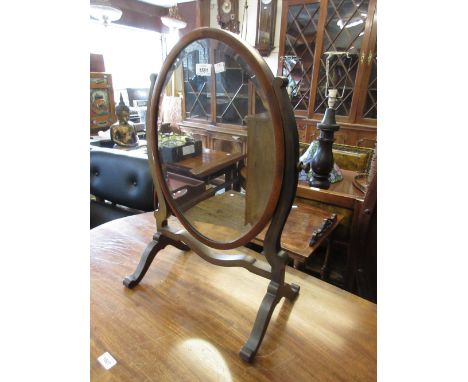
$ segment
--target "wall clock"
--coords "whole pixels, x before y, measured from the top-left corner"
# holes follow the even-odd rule
[[[273,49],[274,45],[275,24],[276,18],[276,0],[258,0],[257,17],[257,28],[255,48],[259,51],[262,56],[269,56],[269,55]]]
[[[238,8],[239,10],[238,4],[238,0],[218,0],[218,22],[221,28],[235,33],[239,33]]]

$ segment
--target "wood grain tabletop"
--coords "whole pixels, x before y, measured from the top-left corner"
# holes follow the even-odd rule
[[[296,302],[280,301],[274,313],[262,345],[253,364],[245,364],[237,354],[249,335],[258,309],[267,288],[268,280],[242,269],[218,267],[206,262],[191,251],[185,252],[170,246],[159,253],[142,282],[131,291],[122,285],[123,278],[133,272],[146,245],[150,241],[156,227],[153,213],[147,213],[109,222],[90,231],[91,253],[91,347],[90,351],[91,381],[357,381],[376,381],[376,305],[288,266],[285,281],[299,284],[301,288]],[[118,361],[116,365],[107,371],[96,359],[107,351]],[[231,253],[247,252],[256,257],[262,256],[246,249],[225,251]],[[171,217],[170,224],[176,224]]]

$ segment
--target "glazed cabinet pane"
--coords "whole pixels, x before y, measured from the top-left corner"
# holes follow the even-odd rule
[[[251,74],[245,69],[241,67],[238,61],[233,59],[237,55],[229,48],[223,45],[223,49],[215,49],[215,63],[224,63],[224,69],[215,74],[216,82],[216,122],[221,123],[239,125],[246,125],[245,117],[248,113],[248,85]]]
[[[284,41],[284,53],[281,59],[281,75],[289,78],[288,91],[294,111],[302,110],[307,111],[309,103],[312,78],[312,72],[315,54],[315,47],[320,8],[320,2],[297,4],[287,6],[286,23]]]
[[[370,73],[365,73],[369,76],[365,98],[364,106],[361,112],[361,119],[377,119],[377,11],[376,9],[374,14],[372,30],[370,42],[370,48],[366,58],[365,63],[368,67],[367,69]]]
[[[205,41],[201,40],[193,44],[186,50],[185,55],[182,59],[185,100],[185,118],[191,118],[209,120],[211,119],[211,108],[210,99],[211,77],[208,75],[203,75],[197,74],[197,64],[209,64],[209,49]]]
[[[375,56],[371,57],[370,61],[370,65],[372,65],[370,77],[366,95],[366,99],[362,116],[362,118],[366,118],[377,119],[377,56],[375,52]]]
[[[348,52],[348,55],[334,55],[329,63],[328,89],[338,89],[338,94],[342,96],[335,107],[337,116],[350,116],[358,69],[361,59],[361,47],[363,43],[366,23],[368,15],[369,0],[328,0],[321,55],[320,58],[318,80],[313,109],[313,113],[323,114],[327,106],[326,99],[326,84],[327,80],[326,69],[327,52]],[[363,64],[366,59],[363,57]]]

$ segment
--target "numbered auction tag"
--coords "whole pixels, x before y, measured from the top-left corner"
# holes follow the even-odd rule
[[[99,363],[107,370],[108,370],[114,366],[116,365],[117,361],[113,358],[111,354],[107,352],[106,352],[99,357],[98,358]]]
[[[225,72],[225,62],[220,62],[215,64],[214,63],[214,67],[215,73],[218,73]]]
[[[211,74],[211,64],[196,64],[196,74],[200,76],[210,76]]]
[[[185,146],[182,148],[182,152],[184,156],[187,155],[194,153],[195,153],[195,145],[188,145],[190,146]]]

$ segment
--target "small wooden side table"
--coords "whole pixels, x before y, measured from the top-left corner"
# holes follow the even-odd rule
[[[233,188],[239,191],[239,184],[238,165],[247,155],[240,153],[228,153],[204,148],[201,154],[194,157],[184,159],[178,162],[164,164],[169,171],[178,173],[182,175],[189,176],[206,182],[214,179],[220,176],[225,175],[225,182],[217,185],[216,189],[226,188],[226,190]]]
[[[325,243],[327,246],[325,258],[321,268],[321,278],[325,280],[328,270],[328,262],[331,245],[330,245],[334,231],[343,218],[341,215],[336,215],[336,221],[315,241],[313,245],[309,245],[314,230],[319,229],[324,219],[330,218],[331,214],[321,209],[300,202],[296,200],[290,213],[284,228],[281,239],[281,246],[286,251],[293,260],[294,264],[294,268],[298,269],[309,257],[313,255],[320,246]],[[267,229],[267,227],[252,241],[257,244],[263,245],[263,243]]]

